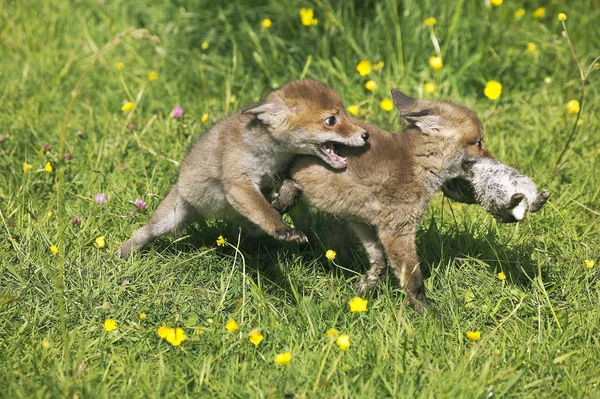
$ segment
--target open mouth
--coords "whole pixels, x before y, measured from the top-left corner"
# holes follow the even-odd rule
[[[319,146],[319,154],[323,160],[327,162],[332,168],[341,169],[347,167],[346,158],[341,156],[336,152],[336,148],[332,142],[328,142]]]

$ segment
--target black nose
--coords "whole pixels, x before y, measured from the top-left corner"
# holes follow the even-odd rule
[[[365,141],[367,141],[369,137],[369,133],[367,131],[363,131],[363,134],[362,132],[361,136]]]

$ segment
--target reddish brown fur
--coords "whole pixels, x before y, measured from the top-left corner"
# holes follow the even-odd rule
[[[313,157],[298,157],[291,167],[292,181],[286,181],[274,206],[280,208],[301,190],[305,199],[310,205],[348,221],[350,226],[365,246],[373,267],[363,279],[358,290],[371,289],[385,270],[386,258],[392,264],[406,291],[410,302],[421,312],[426,299],[415,243],[417,227],[429,201],[445,180],[462,175],[470,162],[491,156],[481,142],[483,134],[482,125],[473,112],[461,106],[446,102],[416,101],[393,91],[395,103],[401,114],[409,123],[402,133],[392,134],[363,122],[355,121],[370,133],[369,144],[366,148],[340,150],[340,154],[347,157],[347,169],[343,171],[334,171]]]

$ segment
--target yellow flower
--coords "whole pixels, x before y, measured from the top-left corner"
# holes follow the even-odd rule
[[[47,214],[47,217],[50,218],[53,216],[53,212],[51,211],[50,210]]]
[[[163,325],[157,330],[157,334],[162,338],[166,338],[173,329]]]
[[[437,56],[433,56],[429,58],[429,63],[432,69],[435,71],[441,70],[443,67],[443,62],[441,57]]]
[[[116,321],[113,319],[106,319],[104,322],[104,327],[105,331],[109,332],[114,330],[117,329]]]
[[[352,312],[365,312],[367,309],[368,300],[363,299],[358,296],[356,296],[348,303],[349,305],[351,313]]]
[[[538,53],[537,52],[537,48],[536,44],[530,42],[526,44],[528,45],[527,46],[529,53],[534,54]]]
[[[424,24],[427,26],[433,26],[437,23],[437,19],[433,17],[432,17],[425,19]]]
[[[304,26],[308,26],[317,25],[319,20],[314,18],[314,12],[312,8],[304,8],[300,10],[300,15],[301,21]]]
[[[208,113],[204,113],[201,118],[201,120],[203,123],[207,122],[209,118]]]
[[[580,104],[578,100],[574,100],[574,99],[568,102],[566,106],[568,114],[571,115],[573,115],[579,113],[580,109]]]
[[[201,45],[201,49],[204,50],[208,49],[209,45],[210,44],[206,41],[203,41]]]
[[[595,261],[593,260],[585,260],[584,263],[584,267],[590,269],[594,267],[595,263]]]
[[[546,11],[545,7],[540,7],[533,12],[533,17],[536,18],[543,18],[545,15],[545,11]]]
[[[433,94],[435,91],[436,90],[436,86],[433,84],[429,82],[428,82],[424,84],[424,91],[428,94]]]
[[[327,250],[325,255],[327,259],[329,259],[331,261],[335,260],[337,254],[336,251],[329,249],[331,250]]]
[[[503,0],[490,0],[491,4],[495,7],[496,7],[500,6],[503,2]]]
[[[23,166],[23,172],[25,173],[29,172],[30,169],[31,171],[32,165],[25,162],[24,162],[22,166]]]
[[[485,87],[484,92],[485,96],[489,98],[491,100],[495,100],[500,97],[502,90],[502,84],[496,81],[492,80],[488,81]]]
[[[281,353],[275,356],[274,362],[280,365],[286,365],[290,362],[292,358],[292,354],[289,352],[284,352],[286,353]]]
[[[477,341],[480,337],[482,332],[478,331],[468,331],[466,332],[466,336],[469,340],[473,341]]]
[[[256,346],[260,344],[260,343],[264,338],[264,337],[260,330],[253,330],[249,335],[249,339],[252,344],[256,345]]]
[[[156,71],[150,71],[147,76],[148,80],[150,81],[154,81],[158,80],[159,77]]]
[[[359,113],[359,106],[357,105],[350,105],[352,106],[348,106],[347,109],[348,113],[353,116],[357,116]]]
[[[133,103],[131,102],[125,102],[123,106],[122,105],[121,110],[125,112],[130,111],[133,107]]]
[[[174,329],[170,328],[167,335],[165,339],[174,346],[179,346],[186,338],[186,336],[183,330],[184,329],[178,328]]]
[[[326,331],[327,338],[328,337],[331,339],[333,339],[338,337],[340,333],[337,329],[333,328],[331,328]]]
[[[385,65],[383,61],[379,61],[381,62],[377,62],[374,66],[373,64],[373,70],[376,71],[376,72],[381,70],[384,66]]]
[[[263,29],[267,29],[271,27],[272,23],[272,21],[268,18],[264,18],[261,24],[261,25]]]
[[[42,346],[44,349],[48,349],[52,346],[51,345],[48,339],[46,338],[48,337],[44,337],[42,341]]]
[[[146,314],[142,312],[142,313],[139,314],[139,318],[142,320],[144,320],[148,317],[147,316]]]
[[[105,238],[104,236],[100,236],[95,239],[94,244],[93,244],[96,248],[101,249],[105,248],[106,242],[105,243]]]
[[[239,329],[239,327],[235,320],[231,319],[230,319],[225,326],[226,330],[231,333],[233,333]]]
[[[220,246],[225,246],[227,239],[220,235],[216,241],[217,245]]]
[[[561,22],[566,20],[567,19],[567,15],[566,14],[561,12],[561,13],[558,14],[558,20],[561,21]]]
[[[506,277],[504,273],[503,272],[499,272],[497,275],[498,279],[504,282],[506,279]]]
[[[368,75],[371,71],[372,67],[371,62],[367,60],[362,60],[357,64],[356,69],[357,73],[358,72],[360,76],[364,76]]]
[[[45,169],[46,172],[51,173],[53,172],[53,168],[50,162],[47,162],[44,169]]]
[[[525,10],[522,8],[515,10],[514,15],[516,19],[521,19],[525,14]]]
[[[50,251],[54,254],[57,254],[59,251],[57,247],[58,246],[53,245],[49,247]]]
[[[385,111],[389,112],[390,111],[394,108],[393,102],[389,99],[382,99],[380,103],[380,107]]]
[[[340,350],[345,351],[350,347],[350,337],[346,334],[342,334],[336,339],[336,344]]]
[[[577,125],[577,126],[581,126],[584,122],[584,120],[580,118],[579,120],[578,118]]]
[[[122,62],[118,62],[115,64],[115,68],[120,71],[124,69],[125,68],[125,64]]]
[[[377,84],[374,80],[370,80],[366,82],[365,87],[367,90],[372,92],[376,90],[377,88]]]

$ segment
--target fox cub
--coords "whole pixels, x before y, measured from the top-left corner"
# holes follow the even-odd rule
[[[495,169],[478,165],[486,165],[495,160],[483,145],[483,126],[474,113],[465,107],[448,102],[416,100],[396,90],[392,90],[393,101],[406,125],[400,134],[392,134],[358,121],[370,134],[369,144],[363,148],[343,148],[339,154],[347,158],[347,168],[343,171],[335,171],[313,157],[298,157],[291,166],[290,177],[283,184],[272,206],[282,212],[289,210],[300,195],[309,204],[340,219],[345,220],[365,247],[371,266],[366,276],[361,279],[358,289],[359,293],[373,288],[384,275],[388,261],[392,265],[406,292],[409,302],[413,304],[418,312],[422,312],[426,303],[424,284],[416,249],[416,232],[421,219],[433,195],[446,182],[458,179],[474,184],[476,191],[486,191],[476,181],[495,179]],[[515,189],[505,189],[497,205],[511,206],[499,203],[510,201]],[[549,193],[543,192],[530,211],[536,211],[543,205]],[[523,198],[524,194],[517,194],[513,200]],[[299,224],[307,218],[298,218]]]
[[[273,237],[283,241],[300,243],[308,241],[305,235],[287,225],[278,212],[271,207],[264,194],[281,183],[281,174],[287,171],[292,160],[299,153],[318,157],[333,169],[346,168],[346,160],[337,154],[337,146],[356,147],[365,146],[370,135],[363,127],[348,117],[342,99],[333,89],[318,81],[302,80],[289,83],[268,95],[265,99],[228,117],[213,127],[199,139],[183,162],[178,180],[146,225],[137,230],[120,248],[120,256],[125,258],[133,251],[142,248],[155,238],[179,230],[199,219],[219,219],[242,223],[249,221]]]

